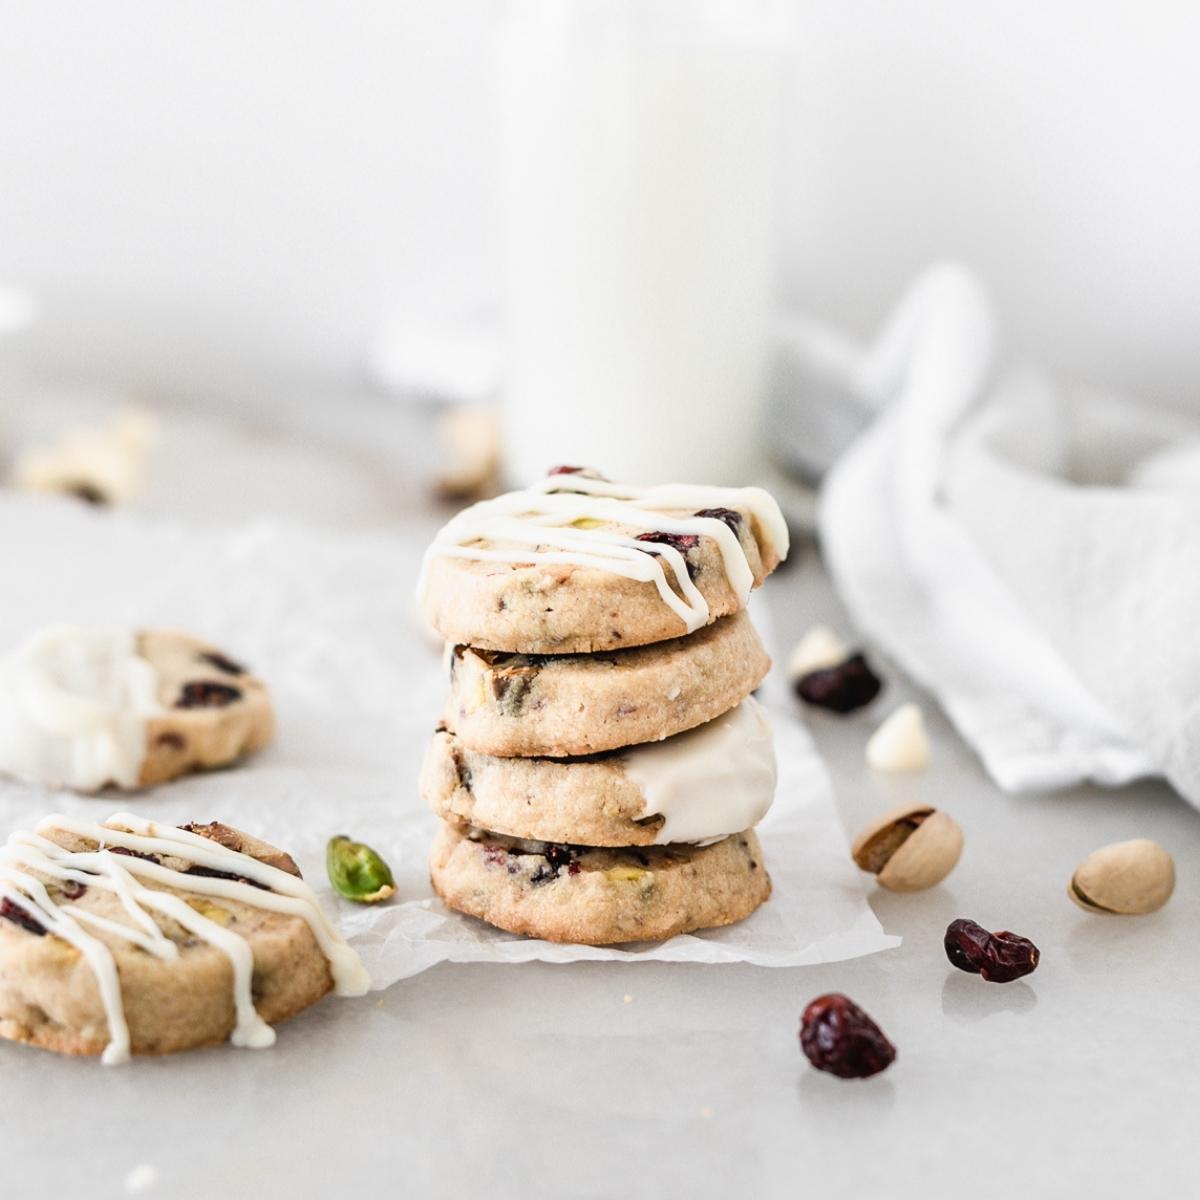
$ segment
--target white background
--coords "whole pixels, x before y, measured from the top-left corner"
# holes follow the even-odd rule
[[[371,338],[391,316],[469,311],[494,305],[499,291],[494,216],[492,37],[497,6],[484,0],[353,0],[349,3],[111,0],[104,4],[0,2],[0,279],[32,286],[47,302],[41,328],[0,352],[0,385],[33,374],[135,385],[164,397],[227,396],[242,402],[303,394],[349,396],[360,388]],[[782,297],[868,331],[912,274],[933,257],[953,253],[976,265],[997,292],[1011,345],[1068,375],[1171,403],[1197,404],[1200,349],[1192,325],[1200,304],[1200,72],[1200,8],[1169,2],[963,3],[959,0],[803,0],[787,102],[780,268]]]

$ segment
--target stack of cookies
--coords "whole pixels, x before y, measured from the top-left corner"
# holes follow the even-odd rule
[[[769,669],[769,658],[744,610],[748,596],[787,554],[788,534],[776,502],[764,490],[669,485],[645,488],[610,482],[592,471],[559,467],[535,486],[469,507],[443,528],[427,553],[420,590],[424,615],[448,644],[449,702],[422,767],[421,792],[443,823],[431,856],[432,886],[449,906],[509,931],[557,941],[603,944],[656,939],[742,920],[768,898],[771,886],[753,827],[772,803],[776,772],[770,728],[752,693]]]

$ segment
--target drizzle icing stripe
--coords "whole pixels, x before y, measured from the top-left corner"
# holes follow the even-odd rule
[[[142,885],[142,880],[194,893],[216,896],[305,919],[327,961],[339,995],[362,995],[370,981],[358,957],[321,910],[315,893],[306,883],[284,871],[186,830],[157,826],[152,822],[120,812],[101,825],[57,815],[45,818],[34,833],[15,832],[0,851],[0,895],[23,908],[48,931],[71,943],[85,956],[94,973],[109,1026],[110,1041],[103,1054],[105,1064],[127,1061],[131,1049],[115,961],[110,948],[83,928],[83,923],[121,937],[163,959],[178,958],[178,947],[165,936],[146,909],[163,913],[228,956],[234,976],[235,1027],[230,1040],[237,1046],[264,1047],[273,1044],[276,1035],[254,1009],[251,992],[253,956],[248,940],[197,912],[178,895]],[[130,926],[75,907],[58,907],[37,875],[77,882],[116,894],[134,925]],[[187,863],[227,871],[253,883],[186,873],[143,858],[113,855],[110,846],[184,859]],[[75,834],[97,844],[95,850],[69,851],[42,834],[55,829]]]
[[[645,488],[574,474],[549,476],[523,491],[509,493],[467,508],[445,525],[425,554],[418,591],[424,595],[430,562],[441,557],[512,563],[558,563],[599,568],[637,581],[654,583],[662,600],[681,618],[690,634],[709,620],[709,606],[690,578],[683,554],[667,544],[645,542],[603,530],[580,532],[571,526],[579,520],[612,522],[672,534],[706,536],[717,542],[728,579],[743,607],[753,586],[753,573],[737,534],[717,517],[681,516],[663,510],[732,507],[749,510],[760,534],[782,559],[788,552],[788,530],[776,502],[763,488],[724,488],[688,485],[663,485]]]

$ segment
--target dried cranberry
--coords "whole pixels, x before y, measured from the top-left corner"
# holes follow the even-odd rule
[[[844,714],[854,711],[869,704],[881,691],[882,683],[860,652],[838,665],[813,671],[801,677],[795,685],[797,693],[806,703]]]
[[[538,867],[531,877],[531,883],[539,885],[549,882],[559,876],[564,867],[569,875],[579,874],[580,867],[576,854],[571,847],[559,844],[549,844],[543,852],[546,862]]]
[[[569,865],[575,861],[575,854],[569,847],[557,844],[547,845],[545,856],[548,862],[556,868]]]
[[[92,506],[107,506],[110,498],[100,489],[92,484],[82,482],[71,486],[68,490],[69,494]]]
[[[548,476],[567,474],[575,474],[582,473],[586,468],[579,466],[557,465],[550,468],[547,472]]]
[[[27,909],[5,897],[0,903],[0,917],[13,923],[38,936],[44,936],[47,930]]]
[[[653,531],[637,535],[635,540],[642,542],[657,543],[668,545],[683,554],[699,545],[699,536],[690,534],[676,534],[660,531]]]
[[[226,684],[204,681],[193,681],[184,685],[173,707],[187,709],[201,707],[224,707],[240,699],[242,694],[239,689]]]
[[[735,510],[720,507],[716,508],[698,510],[694,515],[701,518],[709,518],[721,520],[737,536],[743,519],[742,514]]]
[[[158,864],[161,860],[158,855],[139,851],[119,846],[107,847],[112,854],[117,855],[126,856]]]
[[[1031,973],[1038,967],[1041,953],[1031,940],[1007,931],[990,932],[969,919],[955,919],[947,928],[944,939],[945,951],[951,964],[963,971],[980,975],[985,981],[1001,983],[1013,981]]]
[[[896,1050],[874,1021],[846,995],[832,993],[817,997],[807,1006],[802,1017],[799,1037],[802,1050],[814,1067],[843,1078],[866,1078],[885,1070],[896,1059]]]
[[[87,885],[79,881],[71,879],[66,879],[60,885],[63,896],[70,900],[78,900],[87,890]]]
[[[483,856],[486,863],[491,866],[502,865],[507,865],[509,857],[509,853],[507,849],[501,846],[489,845],[483,846]]]
[[[685,556],[685,563],[690,579],[695,577],[695,564],[686,558],[688,552],[699,545],[699,536],[687,534],[675,534],[659,531],[654,531],[635,536],[636,540],[641,542],[658,543],[668,545]],[[651,550],[647,552],[657,557],[659,552]]]
[[[204,662],[229,675],[240,676],[246,673],[246,668],[237,662],[218,652],[205,652],[198,655],[199,660]]]
[[[242,884],[246,884],[267,891],[272,890],[267,885],[253,879],[234,873],[197,864],[187,866],[185,873],[190,875],[231,880]]]

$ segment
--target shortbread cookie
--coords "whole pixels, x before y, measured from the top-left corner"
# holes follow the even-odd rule
[[[164,712],[149,721],[146,751],[138,779],[140,786],[150,786],[193,770],[225,766],[271,742],[275,728],[274,712],[265,684],[242,665],[196,637],[176,631],[149,631],[138,634],[138,653],[151,664],[157,674],[157,698]]]
[[[225,765],[269,742],[274,728],[273,710],[264,684],[235,661],[201,640],[177,631],[109,631],[57,625],[34,635],[0,664],[0,771],[30,782],[91,792],[109,786],[132,789],[161,782],[194,769]]]
[[[591,655],[541,656],[503,654],[456,645],[448,651],[450,686],[445,725],[467,749],[500,756],[527,755],[558,757],[587,754],[662,739],[704,723],[734,707],[755,689],[771,663],[747,615],[740,613],[721,620],[692,635],[648,646]]]
[[[448,730],[436,733],[425,757],[420,784],[422,797],[444,820],[480,827],[515,837],[599,847],[708,842],[756,825],[769,809],[775,791],[776,767],[770,727],[763,707],[749,697],[736,708],[710,722],[666,740],[576,759],[501,758],[469,751]]]
[[[275,1041],[271,1024],[294,1016],[333,989],[344,995],[363,994],[370,982],[357,957],[324,914],[289,855],[223,824],[163,827],[127,814],[118,814],[103,825],[56,816],[45,818],[34,834],[12,834],[0,859],[0,1036],[68,1054],[103,1054],[105,1062],[122,1062],[131,1054],[165,1053],[230,1040],[239,1046],[266,1047]]]
[[[431,854],[431,881],[446,905],[503,929],[556,942],[577,942],[595,945],[663,939],[704,928],[727,925],[745,918],[769,897],[771,887],[756,835],[750,829],[705,847],[678,845],[642,848],[600,849],[516,840],[473,828],[465,831],[444,822]]]
[[[648,644],[678,637],[743,609],[750,594],[788,553],[788,532],[776,502],[761,488],[725,488],[672,485],[648,488],[612,483],[588,472],[562,467],[532,488],[473,505],[446,524],[427,553],[420,591],[425,618],[449,641],[485,649],[538,654],[589,653]]]

